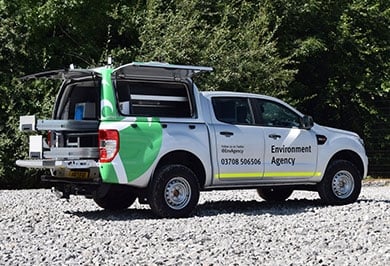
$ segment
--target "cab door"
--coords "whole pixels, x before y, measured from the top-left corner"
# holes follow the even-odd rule
[[[254,103],[256,111],[258,123],[264,132],[265,141],[264,162],[264,180],[285,181],[290,179],[294,180],[299,179],[307,179],[320,174],[315,172],[317,163],[317,140],[314,132],[310,130],[301,128],[301,116],[295,112],[290,108],[282,103],[270,100],[256,99]]]
[[[214,120],[214,132],[216,147],[217,172],[215,175],[215,184],[227,183],[232,184],[239,184],[255,182],[259,182],[263,176],[264,167],[263,163],[264,147],[264,136],[262,130],[258,127],[254,125],[254,118],[249,99],[242,97],[212,97],[212,103],[215,115]]]

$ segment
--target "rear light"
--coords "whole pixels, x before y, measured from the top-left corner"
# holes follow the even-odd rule
[[[119,150],[119,132],[116,130],[99,130],[99,144],[100,162],[104,163],[112,161],[118,152]]]
[[[47,132],[47,137],[46,141],[49,147],[51,147],[52,132],[50,131]]]

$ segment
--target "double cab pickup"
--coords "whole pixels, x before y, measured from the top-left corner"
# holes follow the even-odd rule
[[[327,204],[348,204],[356,201],[360,193],[362,180],[367,174],[368,162],[362,139],[356,133],[322,126],[315,123],[311,117],[303,114],[281,100],[268,96],[244,93],[216,91],[200,91],[192,80],[193,75],[214,70],[210,67],[177,65],[154,62],[135,62],[115,68],[108,66],[91,69],[73,69],[43,72],[24,77],[24,79],[49,78],[62,80],[55,103],[51,119],[42,120],[32,116],[20,116],[20,129],[26,131],[36,131],[37,135],[30,135],[29,159],[16,161],[17,166],[48,169],[42,180],[50,183],[61,196],[66,198],[73,194],[92,198],[101,208],[115,210],[128,208],[138,198],[140,203],[149,204],[152,211],[157,217],[185,217],[191,215],[197,204],[201,191],[221,189],[256,189],[260,197],[268,201],[282,201],[288,198],[294,190],[305,190],[318,191],[320,198]]]

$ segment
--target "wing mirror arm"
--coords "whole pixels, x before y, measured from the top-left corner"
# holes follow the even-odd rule
[[[308,130],[312,128],[314,124],[313,118],[311,116],[305,115],[301,118],[301,125],[303,129],[308,129]]]

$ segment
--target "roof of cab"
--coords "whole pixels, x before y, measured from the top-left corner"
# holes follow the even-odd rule
[[[276,102],[280,104],[288,107],[296,112],[301,115],[303,115],[300,111],[296,109],[289,104],[275,97],[270,96],[261,94],[249,93],[243,92],[223,91],[200,91],[200,92],[205,98],[210,99],[214,97],[237,97],[250,98],[254,98],[266,100]]]

